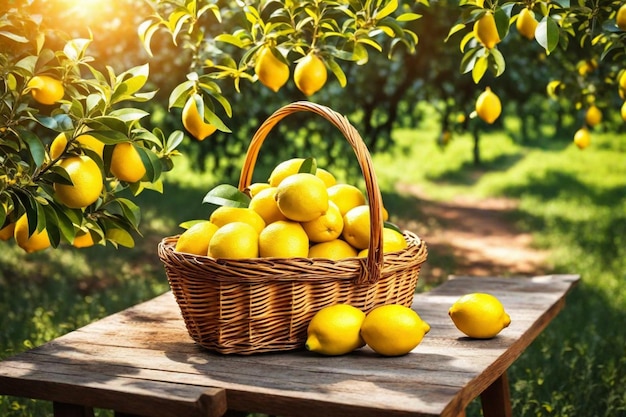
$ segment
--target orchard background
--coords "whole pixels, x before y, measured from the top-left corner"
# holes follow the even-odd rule
[[[576,330],[564,324],[544,338],[514,375],[516,409],[523,415],[622,415],[626,412],[624,336],[616,333],[626,298],[623,288],[626,178],[624,155],[626,12],[620,1],[285,1],[9,0],[0,4],[0,225],[5,229],[26,213],[29,233],[46,231],[52,247],[27,255],[7,232],[0,267],[6,337],[1,345],[0,358],[50,339],[63,332],[167,289],[158,265],[150,265],[145,254],[155,252],[154,237],[177,233],[177,221],[193,217],[189,201],[199,201],[214,183],[234,182],[252,133],[277,107],[304,98],[324,104],[348,116],[384,168],[385,179],[442,187],[455,180],[466,186],[482,186],[471,178],[492,171],[508,186],[490,180],[481,192],[507,193],[522,200],[521,221],[536,233],[538,244],[569,250],[554,263],[554,271],[587,273],[574,318],[587,318],[589,307],[606,315],[592,318],[585,338],[560,340]],[[308,118],[293,117],[279,124],[280,139],[267,142],[258,165],[268,167],[293,155],[316,157],[320,166],[328,166],[350,178],[358,176],[356,163],[332,127]],[[55,163],[72,154],[91,157],[102,171],[102,191],[96,201],[84,207],[68,207],[55,196],[55,184],[69,184],[69,175]],[[305,96],[294,79],[298,62],[311,53],[323,60],[328,76],[318,92]],[[127,181],[115,174],[113,149],[120,143],[131,143],[146,170],[139,180]],[[48,104],[35,100],[33,78],[46,74],[63,85],[63,97]],[[278,88],[265,86],[256,66],[263,51],[270,50],[274,66],[289,75]],[[477,116],[476,101],[487,86],[499,97],[501,112],[492,124]],[[567,359],[572,375],[554,364],[558,386],[544,387],[543,360],[558,354]],[[0,404],[4,415],[36,415],[40,405],[6,399]],[[81,143],[78,137],[87,133],[106,145],[100,155]],[[53,142],[62,132],[70,143],[59,156],[51,153]],[[55,294],[75,301],[74,310],[51,307]],[[95,246],[78,250],[70,244],[87,233]],[[391,188],[384,191],[402,208],[408,203]],[[396,173],[389,160],[420,174]],[[419,212],[405,213],[406,222],[419,221]],[[513,164],[533,157],[536,165]],[[590,294],[606,294],[606,299],[589,298]],[[532,10],[536,24],[529,20],[527,10]]]

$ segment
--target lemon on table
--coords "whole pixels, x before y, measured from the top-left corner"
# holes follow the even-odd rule
[[[307,339],[305,345],[307,350],[329,356],[344,355],[365,345],[360,333],[361,326],[365,318],[365,313],[353,306],[346,304],[336,304],[321,309],[314,315],[309,324],[307,330]]]
[[[364,193],[354,185],[341,183],[343,184],[337,184],[328,188],[328,192],[329,200],[335,203],[338,207],[343,217],[350,209],[358,206],[367,204]]]
[[[298,257],[307,257],[309,248],[309,240],[307,234],[298,222],[280,220],[267,225],[259,235],[259,252],[261,257],[279,257],[283,258]]]
[[[276,198],[277,187],[269,187],[261,190],[254,194],[249,203],[249,208],[259,214],[263,219],[266,225],[279,220],[287,220],[284,214],[279,210]]]
[[[340,239],[335,239],[330,241],[315,244],[309,248],[308,258],[323,258],[327,259],[338,260],[357,256],[357,250],[345,241]]]
[[[216,258],[240,259],[253,258],[257,258],[259,254],[259,235],[255,228],[247,223],[241,222],[232,222],[221,227],[215,232],[210,240],[208,250],[208,256]]]
[[[243,222],[248,224],[254,228],[258,234],[263,230],[266,225],[262,216],[254,210],[248,207],[240,207],[220,206],[211,213],[209,220],[216,225],[220,227],[233,222]]]
[[[485,293],[470,293],[461,297],[453,304],[449,310],[449,315],[457,328],[462,332],[471,338],[484,339],[493,338],[503,329],[509,326],[511,320],[500,301],[495,296]]]
[[[318,243],[331,241],[340,237],[343,230],[343,218],[337,206],[333,203],[329,202],[328,211],[314,220],[301,223],[303,228],[307,234],[310,241]]]
[[[361,335],[366,344],[372,348],[375,352],[384,356],[398,356],[405,355],[419,345],[425,334],[430,331],[430,326],[412,309],[399,304],[390,304],[377,307],[370,311],[363,322],[361,329]]]
[[[213,236],[220,227],[209,221],[202,221],[197,223],[196,223],[184,231],[178,238],[175,248],[175,251],[204,256],[207,256],[208,252],[209,244]]]
[[[322,215],[328,210],[329,202],[327,189],[323,181],[319,178],[312,174],[304,173],[298,173],[287,177],[277,186],[276,197],[277,203],[280,210],[288,219],[299,222],[306,222],[314,220]]]

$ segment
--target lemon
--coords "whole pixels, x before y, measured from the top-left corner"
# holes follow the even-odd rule
[[[495,296],[485,293],[472,293],[461,296],[450,308],[449,315],[457,328],[462,332],[471,338],[484,339],[493,338],[503,329],[509,326],[511,320],[500,301]]]
[[[328,188],[328,192],[329,200],[336,204],[343,216],[351,209],[358,206],[366,204],[365,194],[360,189],[353,185],[349,184],[337,184]]]
[[[182,112],[182,122],[185,129],[197,140],[202,141],[212,134],[217,130],[216,126],[205,122],[200,114],[196,105],[196,100],[192,98],[187,100]]]
[[[105,144],[89,134],[84,134],[77,137],[76,141],[84,148],[90,149],[102,157]],[[54,160],[60,157],[66,150],[68,143],[67,136],[62,132],[56,136],[50,146],[50,158]]]
[[[281,181],[276,190],[276,198],[279,209],[288,219],[299,222],[306,222],[314,220],[324,214],[328,210],[329,202],[327,189],[323,181],[319,178],[312,174],[304,173],[298,173],[287,177]]]
[[[596,106],[595,105],[591,105],[587,110],[585,114],[585,121],[588,126],[593,127],[598,125],[602,120],[603,115],[602,114],[601,110]]]
[[[279,257],[283,258],[298,257],[308,257],[309,241],[305,231],[300,224],[296,222],[280,220],[267,225],[259,235],[259,252],[261,257]]]
[[[111,158],[110,170],[113,175],[120,180],[125,182],[134,183],[141,180],[146,173],[146,169],[140,156],[133,143],[129,142],[123,142],[115,145]]]
[[[306,233],[310,241],[318,243],[331,241],[340,237],[343,230],[343,217],[340,212],[338,207],[332,202],[329,202],[328,211],[314,220],[307,222],[303,222],[302,226]]]
[[[289,66],[275,56],[271,48],[266,46],[262,48],[258,54],[255,66],[255,72],[260,82],[267,87],[276,93],[288,80],[290,75]]]
[[[261,183],[253,183],[249,185],[246,189],[250,197],[252,198],[262,190],[271,187],[269,183],[265,183],[259,182]]]
[[[103,153],[105,144],[93,136],[88,134],[81,134],[76,138],[77,142],[81,145],[81,147],[89,149],[93,151],[101,157],[103,156]]]
[[[334,175],[328,171],[322,168],[317,168],[315,175],[321,179],[325,184],[327,188],[332,186],[336,184],[336,179]]]
[[[559,90],[563,88],[563,84],[561,81],[557,80],[553,80],[548,83],[546,87],[546,91],[549,97],[553,99],[556,99],[558,95]]]
[[[211,213],[209,220],[216,225],[220,227],[233,222],[243,222],[248,224],[253,227],[258,234],[265,228],[265,222],[261,216],[257,212],[250,208],[238,207],[220,206]]]
[[[51,246],[48,234],[45,228],[39,231],[35,230],[33,234],[29,236],[29,229],[27,216],[24,214],[16,221],[14,232],[14,237],[18,246],[28,253],[31,253],[45,249]]]
[[[269,187],[262,190],[252,197],[249,204],[249,208],[259,214],[263,219],[265,224],[269,224],[279,220],[288,220],[279,209],[276,199],[276,195],[277,187]]]
[[[82,231],[78,233],[77,233],[73,240],[72,245],[77,248],[84,248],[93,246],[95,243],[92,234],[88,231],[86,232]]]
[[[315,244],[309,248],[308,257],[311,258],[323,258],[335,260],[339,260],[352,257],[357,257],[357,250],[345,241],[340,239],[335,239],[333,240]]]
[[[294,72],[294,80],[297,88],[307,96],[309,96],[320,90],[325,84],[327,80],[327,69],[322,59],[314,53],[311,52],[299,61],[296,65]]]
[[[626,70],[622,70],[621,74],[618,79],[619,87],[622,90],[626,90]]]
[[[247,223],[241,222],[232,222],[221,227],[215,232],[210,240],[207,255],[216,258],[240,259],[257,258],[259,254],[259,235],[255,228]]]
[[[485,91],[480,94],[476,102],[476,111],[478,116],[487,123],[491,124],[500,116],[502,109],[501,102],[499,98],[490,88],[491,87],[486,87]]]
[[[425,334],[429,332],[430,326],[424,321],[420,317],[414,310],[399,304],[390,304],[377,307],[370,311],[366,316],[361,327],[361,335],[366,344],[379,354],[385,356],[399,356],[407,354],[417,346],[422,340]]]
[[[621,116],[624,121],[626,121],[626,100],[621,107],[620,112]]]
[[[492,12],[489,11],[486,13],[474,23],[473,29],[474,35],[478,41],[484,45],[488,49],[495,48],[496,44],[500,42],[500,38],[497,29],[494,17]]]
[[[15,226],[15,222],[10,222],[0,229],[0,240],[5,241],[7,241],[13,237],[14,233]]]
[[[68,141],[66,135],[62,132],[57,135],[50,145],[49,153],[52,160],[58,159],[65,151],[67,147]]]
[[[324,355],[333,356],[346,354],[365,345],[360,333],[361,326],[365,318],[365,313],[353,306],[346,304],[336,304],[320,309],[313,317],[309,323],[307,330],[307,339],[305,345],[307,350]]]
[[[39,76],[35,76],[29,81],[27,85],[31,90],[31,94],[35,101],[45,105],[51,105],[62,99],[64,95],[64,88],[62,82],[52,77],[45,75],[41,75]]]
[[[387,253],[399,251],[405,249],[408,245],[407,241],[402,234],[395,230],[390,228],[385,227],[382,232],[383,244],[383,253]],[[361,250],[358,254],[359,257],[366,257],[369,251],[367,248]]]
[[[61,203],[70,208],[81,208],[89,206],[98,200],[103,188],[103,177],[97,163],[87,156],[81,155],[63,159],[59,164],[68,174],[73,184],[71,185],[55,183],[53,187],[55,192],[55,196]]]
[[[574,136],[574,142],[579,149],[584,149],[590,145],[591,140],[591,136],[589,130],[584,127],[578,130],[577,130]]]
[[[623,4],[618,10],[616,17],[616,23],[617,27],[623,31],[626,31],[626,4]]]
[[[523,8],[519,14],[516,24],[516,27],[520,34],[530,40],[535,39],[535,31],[538,25],[538,23],[534,16],[534,12],[528,8]]]
[[[370,239],[370,220],[369,205],[360,205],[349,210],[343,217],[344,226],[342,236],[349,244],[358,249],[364,249],[368,247]]]
[[[294,158],[287,160],[280,163],[273,169],[269,177],[268,181],[270,186],[275,187],[279,185],[284,179],[299,172],[300,167],[304,161],[304,158]]]
[[[177,251],[196,255],[207,256],[210,241],[215,233],[219,228],[217,225],[209,221],[203,221],[196,223],[184,231],[179,237],[176,244],[175,249]]]

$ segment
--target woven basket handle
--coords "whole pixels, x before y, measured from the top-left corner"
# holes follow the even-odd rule
[[[361,265],[361,271],[354,283],[359,285],[374,284],[379,280],[383,262],[382,237],[383,224],[382,203],[382,197],[378,186],[369,152],[360,135],[345,117],[325,106],[305,101],[299,101],[287,105],[279,109],[263,122],[251,140],[242,169],[239,182],[239,189],[243,191],[251,184],[255,164],[261,147],[265,139],[274,126],[285,117],[296,112],[306,111],[318,114],[326,119],[341,131],[352,147],[355,153],[364,177],[369,204],[370,216],[370,238],[368,254],[367,258],[359,258]]]

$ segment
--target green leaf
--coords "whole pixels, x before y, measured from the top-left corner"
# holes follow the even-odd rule
[[[146,173],[144,177],[150,182],[153,182],[159,178],[162,172],[162,166],[158,157],[152,152],[144,148],[139,146],[135,146],[136,151],[137,150],[146,169]]]
[[[109,113],[109,117],[115,117],[125,122],[130,122],[139,120],[151,114],[141,109],[133,108],[124,108],[122,109],[115,110]]]
[[[464,29],[465,29],[466,25],[462,23],[457,23],[459,24],[455,24],[449,31],[447,36],[444,41],[445,42],[447,42],[451,36],[460,31]]]
[[[338,65],[336,61],[333,59],[328,59],[327,63],[332,73],[334,74],[342,88],[346,86],[347,84],[347,78],[340,65]]]
[[[495,48],[490,51],[489,57],[489,61],[490,65],[489,66],[490,70],[494,73],[497,78],[504,73],[506,66],[505,60],[503,54],[497,49]]]
[[[242,207],[248,207],[251,198],[245,194],[236,187],[229,184],[220,184],[208,192],[203,199],[201,203],[207,203],[219,206]]]
[[[390,0],[386,5],[375,14],[375,19],[379,20],[393,13],[398,7],[398,0]]]
[[[135,246],[133,237],[129,232],[119,227],[114,227],[110,228],[107,228],[105,232],[105,238],[117,247],[119,245],[130,248],[132,248]]]
[[[183,107],[190,92],[193,90],[195,83],[194,81],[188,80],[178,85],[174,88],[170,94],[169,98],[168,109],[175,107]]]
[[[312,157],[307,157],[302,163],[299,168],[298,173],[307,173],[315,175],[315,174],[317,170],[317,164],[316,159]]]
[[[166,145],[165,152],[169,154],[173,151],[181,144],[184,139],[184,132],[180,131],[181,130],[177,130],[173,132],[172,132],[168,138]]]
[[[549,16],[545,16],[539,23],[535,31],[536,37],[537,42],[545,49],[547,54],[549,54],[555,49],[558,44],[559,40],[559,30],[558,25],[554,19]]]
[[[41,166],[45,159],[46,154],[44,145],[37,135],[28,130],[20,128],[18,130],[20,137],[24,140],[27,145],[32,158],[36,166]]]
[[[501,40],[505,38],[508,32],[509,28],[509,24],[510,18],[507,12],[507,10],[500,7],[498,7],[493,14],[498,34]]]
[[[383,223],[383,227],[386,228],[392,229],[401,234],[403,233],[399,226],[394,223],[388,221],[384,221]]]
[[[230,34],[222,34],[215,37],[215,41],[222,42],[230,44],[242,49],[245,47],[248,42],[243,40],[238,36],[237,36]]]
[[[153,55],[151,48],[151,40],[154,34],[158,29],[161,25],[159,23],[153,24],[152,20],[148,20],[141,23],[138,28],[138,32],[140,40],[143,44],[144,48],[151,58]]]

